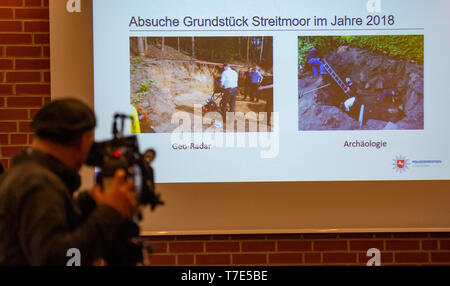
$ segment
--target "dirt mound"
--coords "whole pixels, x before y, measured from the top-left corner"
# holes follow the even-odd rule
[[[406,61],[395,60],[388,57],[354,47],[344,46],[325,56],[326,60],[340,76],[344,81],[347,77],[352,79],[352,94],[358,97],[359,104],[364,104],[365,108],[363,129],[371,130],[390,129],[424,129],[424,102],[423,98],[424,90],[423,67]],[[320,83],[311,73],[299,79],[300,95],[309,90],[322,86],[326,83],[332,84],[328,87],[315,92],[316,96],[314,101],[309,100],[312,94],[300,98],[299,102],[300,130],[330,130],[334,129],[349,130],[359,128],[359,113],[355,116],[351,117],[339,108],[342,103],[347,97],[328,75]],[[387,90],[395,91],[397,99],[394,103],[390,98],[383,98],[383,92]],[[354,123],[348,123],[348,117]],[[318,109],[323,110],[319,114]]]
[[[149,129],[159,132],[172,132],[177,127],[171,124],[172,115],[179,110],[184,111],[193,109],[194,104],[198,104],[203,105],[213,90],[213,76],[214,70],[207,66],[182,61],[162,60],[157,61],[146,58],[140,63],[135,72],[131,77],[131,90],[132,94],[138,93],[141,89],[142,83],[149,80],[152,84],[138,104],[147,116],[147,121],[141,123],[144,127],[144,132]]]

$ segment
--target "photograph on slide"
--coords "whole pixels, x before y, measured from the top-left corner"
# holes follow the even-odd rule
[[[138,115],[141,133],[202,132],[271,132],[271,117],[273,110],[273,44],[272,37],[130,37],[130,100]]]
[[[299,131],[336,130],[424,130],[424,39],[423,35],[393,35],[391,36],[306,36],[298,38],[299,71],[298,84],[299,92],[298,97]]]

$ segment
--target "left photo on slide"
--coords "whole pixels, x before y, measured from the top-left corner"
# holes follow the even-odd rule
[[[254,37],[130,37],[130,101],[138,113],[141,133],[202,132],[271,132],[271,115],[273,111],[273,37]]]

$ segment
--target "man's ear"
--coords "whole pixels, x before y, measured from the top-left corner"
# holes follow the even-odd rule
[[[83,146],[87,146],[89,147],[92,142],[93,133],[91,129],[90,131],[87,131],[82,134],[80,139],[76,146],[78,150],[82,150],[81,149],[86,147]]]

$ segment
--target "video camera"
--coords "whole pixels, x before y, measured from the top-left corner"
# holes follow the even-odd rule
[[[155,151],[151,149],[147,150],[144,154],[140,153],[136,135],[124,137],[124,123],[126,119],[132,119],[131,116],[120,114],[115,114],[112,130],[113,136],[112,140],[97,143],[94,143],[87,160],[87,165],[101,168],[95,180],[101,185],[103,190],[106,190],[112,182],[116,170],[121,169],[125,170],[128,179],[133,179],[135,183],[136,199],[139,208],[133,216],[126,220],[120,229],[116,238],[105,257],[107,261],[108,265],[135,265],[139,262],[142,262],[142,249],[147,247],[136,238],[139,234],[139,228],[137,224],[142,218],[140,208],[144,206],[149,205],[152,211],[159,205],[164,205],[160,198],[160,194],[155,193],[153,169],[150,165],[155,156]],[[120,119],[121,126],[119,131],[117,122]]]

